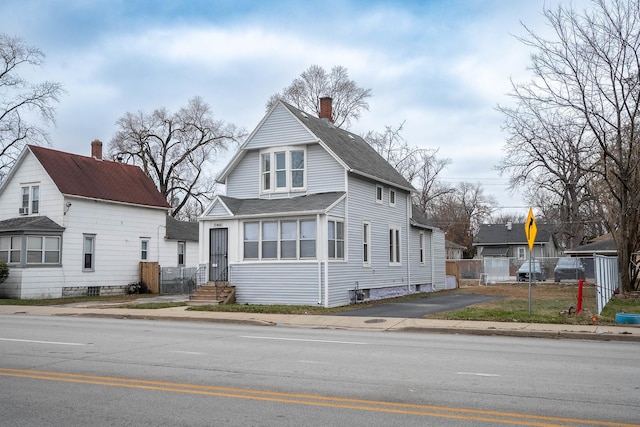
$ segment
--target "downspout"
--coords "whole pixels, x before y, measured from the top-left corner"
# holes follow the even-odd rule
[[[431,276],[432,290],[435,291],[436,287],[434,275],[435,263],[434,244],[434,240],[435,234],[434,230],[431,230],[430,247],[431,269]]]
[[[318,273],[317,271],[318,277],[318,305],[322,305],[322,258],[318,256]],[[317,237],[321,234],[317,231],[319,231],[320,219],[320,215],[318,214],[317,213],[316,218],[317,229],[316,231]]]
[[[411,270],[410,265],[411,261],[410,242],[411,238],[410,223],[410,218],[412,213],[411,210],[412,206],[411,205],[411,193],[410,193],[406,200],[407,211],[406,218],[406,230],[407,236],[406,249],[407,257],[406,255],[407,261],[407,281],[408,279],[407,288],[407,293],[410,293],[411,289]]]
[[[324,277],[324,306],[326,309],[329,305],[328,301],[329,285],[328,250],[327,235],[328,225],[327,216],[325,215],[322,229],[323,231],[322,236],[323,248],[324,268],[325,272]]]

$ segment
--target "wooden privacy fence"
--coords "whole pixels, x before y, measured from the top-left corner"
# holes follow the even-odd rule
[[[155,262],[140,262],[139,274],[140,282],[144,283],[147,287],[150,293],[156,293],[156,294],[160,292],[160,270],[159,263]]]

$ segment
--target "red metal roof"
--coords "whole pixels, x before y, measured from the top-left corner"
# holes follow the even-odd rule
[[[147,206],[169,208],[167,201],[157,189],[154,183],[139,167],[111,161],[97,159],[90,157],[73,154],[32,145],[28,145],[30,150],[42,165],[62,194]]]

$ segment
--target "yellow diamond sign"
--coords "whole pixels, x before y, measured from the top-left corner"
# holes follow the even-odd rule
[[[537,228],[534,217],[533,213],[532,208],[530,208],[527,219],[525,223],[525,233],[530,250],[533,250],[533,246],[535,241],[535,239],[537,232]]]

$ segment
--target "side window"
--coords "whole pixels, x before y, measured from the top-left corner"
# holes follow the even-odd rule
[[[393,190],[389,189],[389,206],[390,206],[394,207],[396,202],[396,194],[395,190]]]
[[[244,259],[259,259],[259,222],[245,222],[243,227],[244,231]]]
[[[91,235],[85,234],[83,238],[83,271],[95,271],[95,235]]]
[[[424,233],[420,232],[419,235],[419,261],[421,265],[425,265],[425,237]]]
[[[145,238],[142,238],[140,242],[141,244],[141,252],[140,259],[143,261],[148,261],[149,257],[149,240]]]
[[[271,153],[264,153],[261,155],[262,161],[262,180],[263,188],[262,186],[263,191],[267,191],[271,189]]]
[[[401,262],[401,239],[400,228],[392,226],[389,229],[389,261],[390,265],[399,265]]]
[[[177,246],[177,265],[181,267],[185,266],[185,249],[186,243],[183,241],[178,241]]]
[[[371,266],[371,243],[370,245],[371,237],[371,226],[369,221],[365,221],[363,224],[363,266]]]
[[[344,259],[344,223],[340,221],[328,221],[328,259]]]
[[[291,151],[291,184],[292,188],[304,188],[304,151],[300,150]]]
[[[35,214],[39,213],[39,185],[26,185],[21,187],[21,200],[19,212],[21,215]]]
[[[522,260],[526,259],[526,248],[524,247],[519,247],[517,248],[518,252],[517,256],[518,260]]]
[[[383,190],[382,186],[377,185],[376,188],[376,203],[381,204],[383,203]]]

